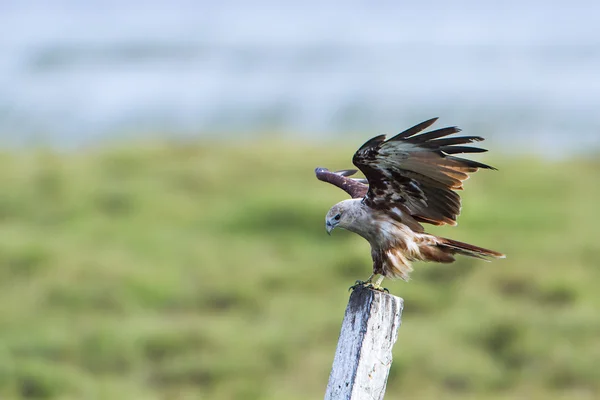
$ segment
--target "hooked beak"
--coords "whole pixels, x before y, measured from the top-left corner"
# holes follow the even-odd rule
[[[331,236],[331,231],[336,227],[328,221],[326,223],[326,230],[329,236],[330,234]]]

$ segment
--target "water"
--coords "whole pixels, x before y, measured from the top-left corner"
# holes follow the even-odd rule
[[[0,136],[2,143],[44,143],[69,146],[122,136],[215,136],[234,138],[268,134],[322,138],[364,138],[375,133],[393,133],[430,116],[441,116],[441,123],[461,126],[471,134],[481,134],[508,151],[528,151],[556,155],[600,148],[600,3],[590,0],[542,2],[427,1],[406,3],[386,1],[377,4],[358,1],[304,2],[233,1],[213,2],[175,0],[168,2],[132,0],[127,2],[2,0],[0,8]]]

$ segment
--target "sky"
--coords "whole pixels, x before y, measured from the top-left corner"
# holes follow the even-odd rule
[[[556,154],[585,152],[600,147],[600,78],[600,32],[597,28],[600,3],[589,1],[521,2],[441,1],[407,2],[318,1],[282,2],[128,1],[124,2],[27,1],[5,0],[0,5],[0,96],[0,141],[4,143],[46,144],[69,146],[115,138],[157,136],[237,139],[268,134],[317,140],[395,132],[432,116],[439,116],[442,123],[461,126],[472,133],[484,135],[506,148]]]

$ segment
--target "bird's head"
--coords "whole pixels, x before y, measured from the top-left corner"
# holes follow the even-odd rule
[[[352,218],[350,214],[348,205],[347,204],[348,200],[339,203],[333,206],[328,212],[325,219],[327,233],[330,234],[332,230],[339,226],[341,228],[347,228]]]

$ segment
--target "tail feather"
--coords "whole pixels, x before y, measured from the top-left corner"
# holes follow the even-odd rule
[[[420,261],[444,263],[451,263],[455,261],[454,255],[458,254],[481,259],[488,261],[493,258],[505,258],[505,255],[501,253],[462,242],[425,233],[413,233],[412,237],[405,238],[406,242],[397,242],[393,247],[381,248],[372,248],[373,266],[373,272],[376,274],[381,274],[389,278],[398,278],[408,281],[410,273],[413,269],[411,265],[411,261]]]
[[[489,261],[490,258],[503,258],[507,257],[503,254],[498,252],[473,245],[466,243],[447,238],[437,237],[437,245],[445,250],[449,250],[450,254],[459,254],[482,259]]]

